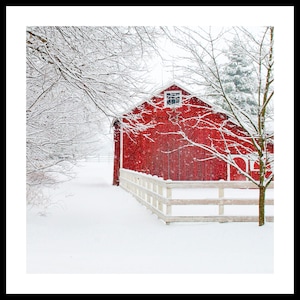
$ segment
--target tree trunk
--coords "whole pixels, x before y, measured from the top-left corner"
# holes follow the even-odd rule
[[[265,224],[265,195],[266,187],[262,185],[260,185],[259,188],[259,226],[261,226]]]

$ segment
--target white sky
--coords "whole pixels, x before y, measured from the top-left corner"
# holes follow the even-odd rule
[[[253,284],[253,292],[280,293],[293,293],[293,256],[285,254],[292,252],[293,247],[294,221],[293,217],[294,185],[294,66],[294,8],[290,6],[243,6],[239,7],[225,6],[194,6],[132,7],[106,6],[84,7],[72,6],[68,7],[8,6],[6,12],[6,80],[7,85],[6,108],[7,115],[6,156],[7,166],[6,170],[7,188],[6,208],[7,244],[7,275],[6,279],[7,293],[31,293],[53,285],[63,293],[70,293],[75,285],[83,293],[99,293],[99,278],[105,283],[106,289],[114,293],[115,283],[119,281],[126,288],[126,283],[136,279],[138,285],[153,284],[142,280],[138,276],[107,276],[61,275],[26,275],[25,255],[26,251],[26,237],[25,232],[26,224],[25,205],[26,189],[25,166],[25,143],[26,139],[25,100],[26,85],[25,80],[25,27],[32,25],[84,25],[95,26],[104,25],[188,25],[192,26],[211,25],[225,26],[235,25],[252,26],[271,25],[275,26],[275,148],[275,199],[277,199],[275,210],[275,256],[277,263],[274,274],[255,276],[245,283],[240,276],[215,276],[206,282],[212,293],[216,292],[217,278],[223,285],[226,294],[226,281],[235,280],[238,286]],[[172,284],[170,276],[161,276],[165,286]],[[197,278],[190,276],[189,281],[197,284]]]
[[[159,45],[161,48],[161,54],[165,60],[164,62],[160,57],[156,57],[152,61],[153,65],[149,72],[149,77],[152,83],[149,87],[150,92],[157,89],[173,81],[180,81],[181,73],[181,69],[176,67],[183,64],[179,60],[178,62],[178,58],[187,56],[187,52],[180,47],[170,42],[168,38],[162,39]],[[218,36],[221,32],[226,30],[226,26],[200,26],[207,32],[211,31],[213,37]],[[226,43],[225,39],[232,39],[232,33],[225,33],[222,38],[218,42],[217,46],[219,49],[228,47]],[[201,86],[194,84],[193,86],[187,87],[190,91],[201,97],[202,94],[202,98],[205,92]],[[262,26],[257,26],[251,25],[246,28],[255,36],[261,36],[262,30]],[[220,62],[227,59],[225,56],[219,57],[218,58]],[[194,30],[199,31],[199,26],[194,27]]]

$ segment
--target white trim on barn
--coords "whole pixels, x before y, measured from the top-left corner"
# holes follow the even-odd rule
[[[117,119],[121,118],[128,113],[129,113],[134,109],[144,104],[145,103],[150,103],[151,105],[151,99],[154,97],[159,97],[163,99],[164,96],[159,95],[168,88],[174,85],[188,93],[190,95],[188,98],[192,97],[196,97],[204,103],[211,107],[214,111],[214,112],[223,114],[227,116],[229,121],[233,123],[234,124],[239,126],[238,122],[233,118],[231,114],[220,107],[209,101],[205,100],[203,100],[202,96],[198,95],[182,86],[177,80],[172,80],[164,85],[164,86],[159,88],[159,89],[154,90],[151,94],[150,91],[148,97],[138,102],[131,107],[124,111],[114,118],[114,120]]]
[[[245,163],[246,168],[245,172],[248,173],[249,171],[249,161],[247,156],[236,154],[231,154],[229,159],[231,158],[233,160],[236,158],[242,158]],[[227,181],[231,181],[230,170],[231,165],[228,162],[227,164]],[[247,180],[248,180],[247,176],[246,179]]]
[[[123,168],[123,127],[121,123],[120,124],[120,134],[119,132],[120,136],[120,161],[119,165],[120,163],[120,168]]]

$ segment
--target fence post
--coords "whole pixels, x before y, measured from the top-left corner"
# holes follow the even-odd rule
[[[219,215],[224,215],[224,206],[223,202],[224,194],[224,187],[222,186],[220,186],[218,190],[219,204]]]
[[[172,199],[172,190],[168,185],[168,179],[166,182],[166,196],[167,200],[166,207],[166,215],[170,216],[171,214],[172,216],[172,207],[168,200]]]
[[[149,177],[146,183],[147,191],[151,190],[151,183]],[[151,198],[148,192],[146,196],[146,200],[149,204],[151,202]]]
[[[157,197],[155,196],[153,196],[152,201],[152,206],[155,208],[157,208]],[[157,193],[157,183],[153,181],[152,190],[154,193]],[[152,177],[156,177],[158,176],[154,176]]]
[[[141,196],[142,200],[145,200],[145,193],[143,188],[145,187],[145,179],[143,178],[141,178]]]
[[[158,185],[158,194],[161,196],[163,196],[163,188],[161,184],[161,181]],[[158,209],[161,211],[163,211],[163,205],[161,201],[161,199],[159,199],[158,202]]]

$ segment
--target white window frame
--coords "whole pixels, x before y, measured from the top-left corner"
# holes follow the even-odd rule
[[[180,90],[169,90],[164,92],[164,106],[167,107],[178,107],[182,106],[182,91]],[[176,98],[175,101],[177,102],[171,103],[167,103],[169,102],[168,95],[171,94],[175,94],[175,93],[180,95],[176,96],[179,97],[178,102]],[[174,99],[170,100],[173,102]]]

